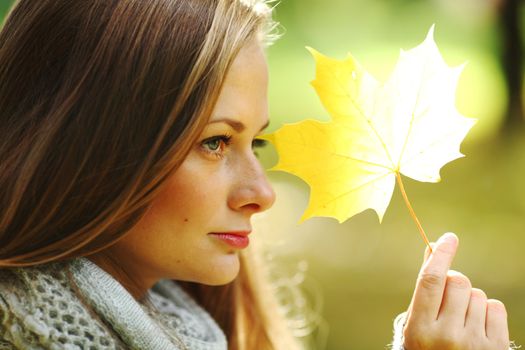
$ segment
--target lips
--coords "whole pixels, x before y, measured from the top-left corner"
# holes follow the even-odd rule
[[[249,239],[248,235],[249,235],[251,231],[232,231],[228,232],[213,232],[209,234],[214,237],[233,248],[240,249],[246,248],[249,244]]]

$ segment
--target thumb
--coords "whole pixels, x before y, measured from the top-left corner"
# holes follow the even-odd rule
[[[430,249],[429,246],[426,246],[424,253],[423,265],[428,260],[432,253],[431,254],[431,249],[434,250],[436,243],[434,242],[430,242]],[[413,298],[412,298],[409,305],[407,309],[407,320],[409,317],[411,312],[412,306]]]
[[[425,269],[426,269],[428,264],[437,265],[443,274],[446,275],[452,261],[454,253],[446,258],[443,257],[443,252],[439,251],[439,252],[436,251],[442,249],[441,245],[443,245],[449,236],[453,236],[457,238],[455,234],[449,232],[444,234],[439,238],[437,242],[431,242],[430,245],[432,249],[432,254],[428,246],[426,247],[424,255],[424,259],[423,263],[421,267],[420,274]],[[408,316],[410,317],[413,308],[414,300],[416,296],[416,291],[415,291],[408,308]],[[432,256],[437,253],[433,260],[438,260],[431,262],[429,261]],[[448,253],[444,256],[449,255]],[[455,248],[454,251],[455,254]]]
[[[432,253],[431,254],[431,249],[434,250],[436,244],[434,243],[436,242],[430,242],[430,249],[429,246],[426,246],[424,254],[424,258],[423,262],[426,262]]]

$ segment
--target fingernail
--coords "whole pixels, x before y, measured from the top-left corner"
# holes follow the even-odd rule
[[[444,234],[439,238],[437,243],[446,242],[451,242],[456,241],[458,240],[457,236],[454,233],[448,232]]]

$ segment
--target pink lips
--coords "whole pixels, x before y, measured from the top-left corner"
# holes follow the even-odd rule
[[[234,248],[241,249],[246,248],[249,244],[249,239],[248,235],[249,235],[251,231],[236,231],[234,232],[214,232],[209,234],[212,235],[230,246]]]

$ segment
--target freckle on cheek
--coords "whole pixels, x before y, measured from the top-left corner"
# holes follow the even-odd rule
[[[187,217],[186,219],[185,217],[184,222],[188,222],[189,221]]]

